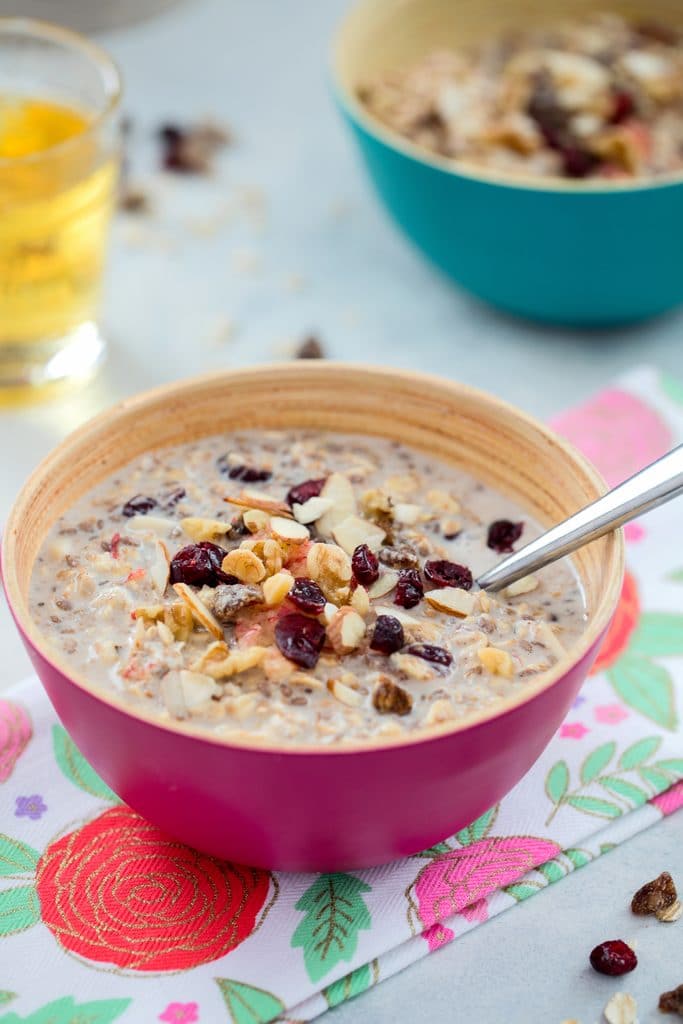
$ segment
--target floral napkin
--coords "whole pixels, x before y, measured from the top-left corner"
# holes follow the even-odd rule
[[[679,723],[683,705],[683,556],[672,563],[681,512],[670,504],[628,528],[628,572],[617,614],[594,670],[557,735],[532,770],[502,802],[453,837],[416,856],[369,870],[321,875],[273,873],[215,860],[172,841],[121,803],[86,763],[56,718],[36,679],[29,679],[0,700],[0,842],[0,1024],[100,1024],[136,1022],[262,1024],[272,1021],[305,1021],[364,990],[591,861],[683,805],[683,753]],[[593,458],[612,485],[683,439],[683,387],[651,370],[639,370],[579,408],[559,417],[554,425]]]

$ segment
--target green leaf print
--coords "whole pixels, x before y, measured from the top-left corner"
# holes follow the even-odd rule
[[[40,908],[37,893],[33,886],[18,886],[0,891],[0,936],[8,936],[28,929],[40,920]]]
[[[607,790],[607,791],[623,798],[636,807],[640,806],[647,801],[649,794],[634,784],[626,780],[617,777],[605,776],[599,780],[600,785]]]
[[[683,758],[673,758],[669,759],[663,759],[654,763],[653,767],[658,768],[664,771],[669,772],[677,778],[683,776]]]
[[[538,866],[537,870],[551,883],[558,881],[566,876],[566,871],[557,860],[552,859]]]
[[[547,795],[554,804],[558,804],[563,799],[567,792],[569,785],[569,770],[565,761],[562,760],[555,763],[548,773],[545,782],[545,787]]]
[[[119,799],[97,774],[80,752],[64,728],[60,725],[54,725],[52,732],[54,754],[59,767],[63,773],[68,779],[82,790],[100,799],[110,802],[119,803]]]
[[[378,981],[378,964],[376,960],[369,964],[365,964],[344,977],[334,982],[323,990],[323,994],[330,1008],[338,1005],[364,992]]]
[[[565,855],[572,863],[575,869],[579,869],[592,861],[593,858],[591,854],[584,850],[579,848],[569,848],[564,851]]]
[[[587,756],[582,765],[580,773],[582,784],[587,785],[599,776],[612,759],[616,750],[616,744],[613,740],[602,745]]]
[[[215,978],[229,1012],[231,1024],[268,1024],[284,1012],[286,1008],[281,1000],[271,993],[263,989],[233,980]]]
[[[643,766],[638,769],[638,773],[643,781],[651,785],[656,793],[659,793],[671,786],[672,780],[669,774],[653,766]]]
[[[675,403],[683,405],[683,385],[673,376],[663,371],[660,376],[660,385],[665,394]]]
[[[107,999],[78,1004],[70,995],[49,1003],[24,1018],[12,1012],[0,1017],[0,1024],[110,1024],[124,1012],[131,1003],[132,999]]]
[[[608,842],[600,845],[599,850],[599,854],[602,855],[612,851],[614,849],[615,849],[617,844],[612,842]]]
[[[624,750],[619,760],[618,765],[621,770],[630,770],[639,766],[651,758],[657,751],[661,744],[661,737],[647,737],[635,743]]]
[[[16,993],[6,990],[0,990],[0,1007],[8,1004],[16,998]]]
[[[675,570],[668,575],[667,579],[673,582],[678,583],[683,583],[683,568]]]
[[[566,802],[577,810],[596,816],[611,819],[621,816],[622,810],[618,805],[600,798],[578,795],[572,795],[568,797]]]
[[[439,842],[429,848],[422,851],[414,856],[421,858],[432,859],[442,854],[451,852],[451,847],[445,842]]]
[[[370,887],[355,876],[344,873],[321,874],[296,903],[296,909],[306,913],[295,930],[291,943],[292,947],[302,947],[306,969],[311,981],[318,981],[341,961],[350,961],[356,952],[359,930],[371,928],[371,916],[361,893],[372,891]]]
[[[468,826],[457,833],[455,837],[458,842],[463,846],[467,846],[486,837],[494,822],[498,812],[498,805],[495,806],[478,818]]]
[[[683,615],[672,613],[653,612],[642,614],[629,643],[629,653],[639,654],[662,657],[683,655]]]
[[[674,692],[672,680],[666,669],[654,663],[647,658],[628,652],[607,673],[607,677],[621,699],[632,708],[665,729],[675,731],[678,725],[674,699]]]
[[[515,883],[503,888],[505,892],[514,898],[517,902],[521,902],[536,894],[543,887],[538,883]]]
[[[5,835],[0,834],[0,877],[11,876],[35,871],[40,855],[36,850],[24,843]]]

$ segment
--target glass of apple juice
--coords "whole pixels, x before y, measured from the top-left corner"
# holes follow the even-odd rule
[[[0,399],[36,392],[50,384],[89,376],[102,360],[106,347],[97,320],[109,223],[116,194],[120,153],[119,108],[121,81],[117,68],[106,53],[86,38],[48,23],[25,18],[0,18]]]

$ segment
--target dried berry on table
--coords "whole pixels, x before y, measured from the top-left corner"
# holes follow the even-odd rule
[[[589,959],[592,967],[599,973],[611,976],[619,976],[634,970],[638,962],[635,951],[622,940],[608,940],[599,944],[591,951]]]
[[[165,124],[159,130],[159,137],[162,147],[162,156],[161,160],[163,169],[177,173],[192,174],[209,174],[212,169],[214,156],[231,141],[230,133],[225,129],[215,124],[208,122],[195,125],[180,126],[175,124]]]
[[[282,616],[277,622],[275,628],[275,642],[280,652],[287,658],[303,668],[310,669],[316,665],[325,642],[325,629],[318,621],[298,613],[290,613]]]
[[[352,568],[355,579],[364,586],[369,586],[375,582],[379,576],[379,564],[378,559],[374,552],[369,548],[367,544],[360,544],[355,549],[352,556]]]
[[[385,615],[378,615],[370,645],[371,649],[387,655],[394,653],[404,647],[404,631],[401,622],[393,616]]]
[[[671,875],[667,872],[662,872],[658,877],[642,886],[634,895],[631,902],[631,909],[634,914],[641,915],[647,915],[652,914],[656,915],[675,904],[677,900],[677,890]]]
[[[523,522],[515,523],[509,520],[501,519],[490,524],[487,535],[487,546],[499,553],[507,553],[512,552],[514,543],[521,537],[524,526]]]
[[[149,193],[141,186],[123,181],[119,189],[118,204],[118,208],[124,212],[138,214],[146,214],[150,212],[151,208],[151,202]]]
[[[425,563],[424,569],[425,577],[436,586],[441,588],[448,587],[455,587],[466,590],[470,590],[473,584],[473,575],[468,567],[446,560],[430,560]]]
[[[683,1018],[683,983],[674,989],[661,994],[659,998],[658,1009],[664,1013],[676,1013]]]
[[[300,359],[320,359],[325,358],[325,353],[322,344],[316,336],[312,335],[305,338],[297,348],[295,354],[295,358]]]

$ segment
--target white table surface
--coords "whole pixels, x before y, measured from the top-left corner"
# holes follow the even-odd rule
[[[148,178],[153,164],[152,131],[164,120],[182,121],[208,115],[228,124],[236,136],[212,183],[154,177],[150,181],[158,212],[152,220],[119,217],[115,226],[103,322],[111,347],[108,366],[88,388],[53,403],[0,413],[0,522],[27,473],[67,432],[118,397],[194,373],[283,357],[292,341],[314,331],[331,357],[430,370],[486,388],[542,417],[576,402],[634,364],[648,361],[683,378],[683,311],[628,330],[586,333],[535,326],[499,315],[462,294],[423,263],[398,234],[375,201],[333,107],[327,73],[328,43],[345,1],[196,0],[147,22],[101,36],[122,67],[127,91],[125,109],[135,120],[134,176]],[[624,909],[629,893],[662,869],[678,870],[683,888],[683,815],[677,815],[532,900],[476,930],[362,998],[332,1012],[336,1024],[351,1020],[560,1024],[566,1017],[593,1024],[615,984],[593,975],[585,965],[588,950],[603,937],[640,935],[641,968],[621,986],[639,997],[642,1023],[662,1019],[653,1009],[659,991],[683,982],[683,924],[637,926]],[[2,689],[27,674],[28,664],[1,603]]]

